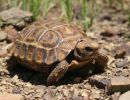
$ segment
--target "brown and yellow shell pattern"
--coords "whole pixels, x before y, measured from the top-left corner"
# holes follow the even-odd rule
[[[38,21],[33,24],[27,27],[21,32],[19,38],[15,41],[14,50],[14,54],[13,52],[14,57],[15,57],[21,60],[22,62],[30,64],[31,65],[32,63],[35,70],[39,69],[37,65],[39,64],[42,65],[50,65],[58,61],[61,61],[66,58],[67,55],[74,49],[78,39],[84,38],[84,36],[80,30],[70,25],[61,23],[51,22]]]

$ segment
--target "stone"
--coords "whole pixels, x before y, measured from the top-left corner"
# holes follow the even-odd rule
[[[19,29],[23,29],[25,27],[26,23],[23,21],[21,21],[16,24],[16,25]]]
[[[120,92],[115,92],[111,97],[112,100],[119,100],[120,94]]]
[[[4,30],[7,34],[7,41],[12,42],[16,40],[18,34],[16,33],[18,33],[15,28],[11,25],[10,26],[6,26]]]
[[[113,70],[113,75],[116,76],[122,76],[123,70],[123,68],[116,68],[114,69]]]
[[[125,50],[121,48],[122,49],[115,49],[115,54],[114,52],[115,55],[113,56],[117,59],[118,58],[124,58],[126,54],[126,51]]]
[[[23,22],[26,22],[24,21],[28,22],[26,21],[31,20],[32,14],[32,13],[25,11],[22,10],[18,8],[10,8],[10,9],[2,11],[1,13],[0,11],[0,18],[2,21],[4,26],[5,25],[9,25],[10,24],[16,26],[20,28],[19,26],[21,26],[21,24],[23,28],[23,26]],[[21,21],[23,21],[22,23]],[[20,24],[18,23],[20,22]]]
[[[6,40],[7,36],[7,33],[3,31],[0,31],[0,41],[2,41]]]
[[[82,80],[82,78],[80,77],[76,77],[75,79],[74,77],[74,82],[77,83],[81,82]]]
[[[63,89],[63,95],[67,97],[69,93],[69,89]]]
[[[12,93],[16,94],[20,94],[21,91],[19,87],[15,87],[12,89]]]
[[[128,69],[123,69],[123,72],[122,73],[124,77],[129,77],[130,75],[130,73]]]
[[[112,19],[110,15],[112,15],[110,13],[107,12],[103,13],[103,14],[100,19],[102,21],[106,20],[109,21]]]
[[[107,29],[102,32],[101,33],[102,36],[109,37],[115,36],[117,33],[115,30],[111,29]]]
[[[37,89],[45,90],[46,88],[46,86],[42,85],[39,85],[35,86],[36,88]]]
[[[83,93],[82,91],[81,96],[86,97],[88,97],[88,94],[84,92]]]
[[[24,100],[24,97],[22,95],[18,94],[5,93],[0,93],[0,100]]]
[[[0,75],[3,76],[9,75],[9,71],[3,68],[0,68]]]
[[[0,57],[4,57],[7,53],[7,51],[5,50],[0,49]]]
[[[126,92],[119,97],[119,100],[130,100],[130,91],[128,91]]]
[[[127,66],[128,64],[127,60],[123,59],[117,59],[115,62],[117,68],[119,68],[123,67],[123,68]]]
[[[11,79],[13,83],[17,83],[19,80],[17,75],[13,76],[15,77],[11,77],[13,78]]]
[[[129,56],[130,54],[130,42],[128,41],[129,42],[124,42],[115,48],[115,51],[114,49],[115,54],[118,53],[117,55],[119,56],[118,54],[120,53],[120,57],[121,55],[122,57],[126,55]]]
[[[73,94],[73,98],[78,97],[79,93],[79,90],[78,89],[74,89]]]
[[[125,92],[129,90],[130,90],[130,78],[122,77],[124,76],[120,76],[118,77],[114,77],[109,80],[109,84],[105,87],[105,91],[109,94],[116,92]]]
[[[84,84],[84,88],[88,90],[91,90],[92,86],[88,83],[89,84]]]
[[[99,90],[93,89],[91,91],[93,92],[91,92],[91,97],[94,98],[92,100],[95,100],[96,99],[96,100],[99,100],[100,99],[100,91]],[[91,99],[90,100],[91,100]]]
[[[67,99],[70,100],[87,100],[89,99],[84,99],[84,97],[80,96],[76,96],[78,97],[74,97],[71,99]]]
[[[89,83],[92,85],[94,85],[99,88],[106,88],[104,87],[108,85],[108,79],[102,78],[104,77],[96,75],[89,78]]]

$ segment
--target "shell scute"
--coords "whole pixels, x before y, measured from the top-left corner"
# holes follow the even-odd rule
[[[61,40],[62,42],[62,36],[60,35],[56,32],[51,30],[48,30],[46,31],[42,34],[41,35],[39,38],[39,41],[38,41],[42,46],[46,48],[51,48],[49,49],[54,48],[60,43]]]

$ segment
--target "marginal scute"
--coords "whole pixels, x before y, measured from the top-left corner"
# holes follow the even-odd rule
[[[35,58],[34,58],[36,63],[40,63],[38,64],[43,63],[44,63],[47,57],[47,54],[45,49],[41,48],[36,48],[35,54]]]
[[[17,57],[19,53],[20,47],[21,46],[20,42],[16,41],[15,44],[14,56]]]
[[[21,45],[19,51],[19,57],[22,59],[26,59],[27,47],[28,46],[24,43],[22,44]]]
[[[34,55],[36,47],[33,45],[28,45],[27,54],[27,60],[29,61],[33,61],[34,59]]]

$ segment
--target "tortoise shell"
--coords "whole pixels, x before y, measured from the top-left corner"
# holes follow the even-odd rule
[[[19,59],[20,63],[23,63],[32,68],[36,70],[41,70],[39,67],[39,65],[46,65],[48,66],[54,64],[55,62],[59,62],[66,58],[69,53],[75,48],[76,44],[79,39],[85,38],[85,36],[83,32],[79,29],[76,27],[74,27],[69,24],[64,23],[60,22],[51,21],[51,22],[38,21],[33,24],[27,27],[21,31],[20,35],[14,44],[14,52],[13,54],[15,58]],[[33,63],[33,66],[29,66],[32,65]]]

